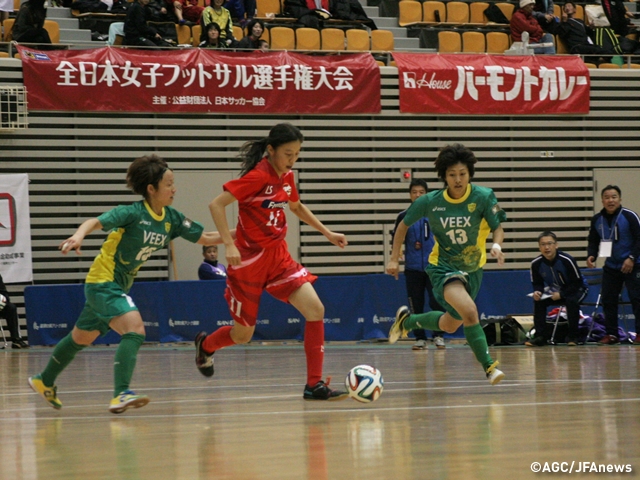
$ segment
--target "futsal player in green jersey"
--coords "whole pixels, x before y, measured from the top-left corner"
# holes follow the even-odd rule
[[[436,241],[426,270],[431,280],[435,298],[447,312],[433,311],[423,314],[412,314],[406,305],[399,308],[389,334],[389,342],[394,343],[402,336],[417,328],[454,333],[462,323],[467,341],[491,384],[495,385],[505,377],[497,367],[499,362],[491,359],[484,331],[480,325],[478,312],[474,301],[480,288],[483,272],[482,268],[486,261],[486,238],[493,231],[493,245],[490,252],[502,266],[505,256],[500,248],[505,235],[500,223],[506,221],[506,213],[500,208],[492,189],[471,184],[477,160],[472,151],[460,144],[444,146],[435,162],[437,174],[445,183],[446,188],[421,196],[410,207],[402,222],[397,227],[393,242],[393,249],[386,271],[397,279],[399,271],[398,260],[408,227],[423,217],[428,218]]]
[[[90,233],[99,229],[110,231],[91,267],[85,282],[85,306],[72,331],[56,345],[46,368],[39,374],[27,379],[31,388],[42,396],[53,408],[59,409],[63,406],[57,395],[56,378],[69,364],[80,351],[94,342],[98,336],[113,330],[122,336],[115,354],[114,369],[114,396],[109,405],[109,412],[121,413],[130,408],[142,407],[150,401],[146,395],[138,395],[129,389],[138,351],[145,338],[145,330],[140,313],[128,293],[138,271],[154,251],[164,248],[173,238],[182,237],[191,242],[206,245],[222,243],[218,232],[203,232],[202,224],[190,220],[181,213],[171,207],[176,191],[173,172],[162,158],[152,155],[138,158],[129,166],[126,179],[128,187],[135,193],[142,195],[144,199],[130,205],[121,205],[97,217],[84,221],[74,234],[63,242],[59,247],[64,255],[73,249],[80,255],[83,239]]]

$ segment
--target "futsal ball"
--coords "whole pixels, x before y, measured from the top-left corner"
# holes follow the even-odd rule
[[[373,367],[368,365],[358,365],[351,369],[347,375],[345,381],[345,386],[350,397],[355,400],[364,403],[372,402],[378,399],[383,391],[384,381],[380,371]]]

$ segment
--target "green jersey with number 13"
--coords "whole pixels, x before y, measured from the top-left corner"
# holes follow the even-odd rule
[[[492,189],[471,184],[461,199],[453,199],[446,193],[446,189],[431,192],[418,198],[409,208],[403,221],[408,227],[423,217],[428,217],[436,242],[429,259],[429,263],[439,266],[444,266],[456,270],[471,272],[478,270],[486,263],[486,240],[490,232],[499,227],[502,222],[506,221],[506,214],[500,207]]]

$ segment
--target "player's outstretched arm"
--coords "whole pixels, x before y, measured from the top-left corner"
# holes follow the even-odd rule
[[[222,238],[219,232],[215,231],[210,232],[203,232],[201,238],[195,243],[203,245],[215,245],[222,244],[223,242]],[[235,241],[236,235],[236,229],[231,229],[230,232],[231,236]]]
[[[61,250],[61,253],[66,255],[70,250],[76,250],[77,255],[81,254],[81,245],[85,236],[96,230],[103,228],[100,222],[97,218],[91,218],[81,224],[73,235],[61,243],[58,248]]]
[[[299,201],[293,202],[289,201],[289,207],[292,213],[293,213],[304,222],[317,230],[321,233],[333,244],[341,248],[343,248],[349,244],[344,234],[331,231],[311,212],[311,210]]]
[[[397,281],[399,272],[399,260],[403,244],[409,227],[402,221],[398,223],[393,240],[393,244],[391,256],[387,264],[386,273],[391,274]]]

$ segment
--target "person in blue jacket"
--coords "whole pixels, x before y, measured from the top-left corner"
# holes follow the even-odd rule
[[[550,231],[545,231],[538,236],[538,243],[541,254],[531,262],[530,272],[533,288],[535,336],[524,344],[528,346],[543,346],[547,343],[544,331],[546,322],[547,308],[551,305],[565,305],[569,327],[567,338],[567,345],[572,346],[585,343],[579,340],[578,332],[580,316],[580,303],[586,295],[588,290],[588,285],[577,264],[576,260],[570,255],[558,249],[557,235]]]
[[[226,269],[224,265],[218,262],[218,247],[215,245],[206,245],[202,247],[202,251],[204,259],[198,270],[198,275],[200,280],[210,280],[227,279],[227,274]]]
[[[429,256],[433,248],[435,241],[427,218],[423,218],[410,227],[405,238],[404,248],[405,266],[404,272],[409,303],[412,313],[424,313],[425,297],[425,289],[429,298],[429,306],[432,311],[445,311],[434,297],[432,284],[426,272]],[[426,181],[422,179],[412,179],[409,188],[411,203],[421,196],[427,193],[428,189]],[[427,338],[425,330],[421,329],[413,330],[416,341],[412,348],[414,350],[424,350],[427,346]],[[433,335],[433,341],[437,348],[445,348],[445,343],[441,332],[435,331]],[[405,217],[407,210],[403,210],[396,219],[393,236],[398,225]]]
[[[601,295],[607,334],[598,343],[608,345],[619,343],[618,332],[618,303],[622,287],[626,285],[635,318],[636,332],[640,331],[640,219],[637,213],[621,206],[622,196],[620,188],[614,185],[608,185],[600,192],[604,209],[592,217],[588,239],[587,266],[594,269],[597,256],[606,257],[603,272]],[[634,344],[640,344],[640,340],[637,336]]]

